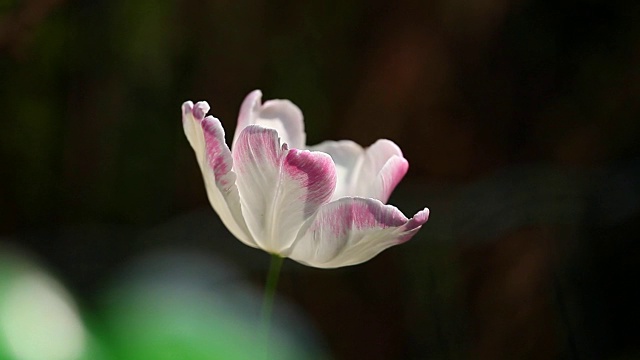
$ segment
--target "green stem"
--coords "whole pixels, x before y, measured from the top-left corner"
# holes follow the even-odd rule
[[[269,336],[272,311],[275,294],[280,272],[284,258],[272,253],[271,257],[270,264],[265,290],[262,311],[262,321],[263,333],[265,344],[265,353],[268,353]]]

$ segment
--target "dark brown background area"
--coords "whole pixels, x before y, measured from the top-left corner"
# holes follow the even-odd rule
[[[164,246],[189,247],[235,260],[260,286],[268,257],[241,244],[221,229],[212,235],[204,223],[220,229],[218,217],[209,209],[196,160],[181,130],[180,105],[185,100],[207,100],[231,137],[241,101],[248,92],[259,87],[267,98],[289,98],[304,111],[309,144],[347,137],[367,146],[383,136],[400,144],[411,170],[390,201],[408,214],[428,205],[432,217],[415,239],[357,267],[324,271],[286,262],[280,291],[308,313],[337,359],[628,359],[640,357],[637,277],[640,222],[640,1],[505,0],[298,1],[120,1],[0,0],[0,236],[42,258],[87,304],[116,267],[141,253]]]

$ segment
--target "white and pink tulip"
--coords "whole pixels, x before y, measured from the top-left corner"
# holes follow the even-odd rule
[[[389,247],[405,242],[415,235],[428,218],[430,211],[426,208],[409,219],[394,206],[385,204],[393,190],[407,172],[408,163],[398,146],[388,140],[379,140],[366,149],[351,141],[327,141],[307,148],[302,114],[299,108],[288,100],[272,100],[261,103],[261,91],[257,90],[248,95],[241,106],[237,127],[230,150],[225,141],[224,130],[219,120],[208,114],[209,106],[206,102],[185,102],[182,107],[184,132],[194,150],[201,169],[210,203],[231,233],[247,245],[318,268],[333,268],[357,264],[367,261]]]

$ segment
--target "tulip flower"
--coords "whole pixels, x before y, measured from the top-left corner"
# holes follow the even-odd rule
[[[229,231],[246,245],[317,268],[333,268],[358,264],[367,261],[389,247],[405,242],[415,235],[428,218],[429,212],[427,208],[417,213],[410,219],[394,206],[385,204],[393,190],[407,172],[408,163],[398,146],[388,140],[379,140],[369,147],[364,148],[352,141],[326,141],[314,146],[307,147],[302,113],[298,107],[288,100],[272,100],[262,103],[260,90],[250,92],[241,106],[236,130],[230,149],[226,144],[224,130],[219,120],[207,114],[210,108],[206,102],[185,102],[182,107],[184,131],[194,151],[203,176],[209,201]]]

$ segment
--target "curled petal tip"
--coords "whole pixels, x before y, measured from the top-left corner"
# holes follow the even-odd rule
[[[428,208],[425,208],[414,215],[409,221],[406,225],[406,229],[410,231],[411,230],[417,229],[421,227],[424,223],[426,223],[429,217],[430,212]]]
[[[183,116],[186,115],[190,114],[193,110],[193,107],[194,105],[192,101],[187,101],[182,104],[182,112]]]
[[[418,226],[422,226],[423,224],[427,222],[428,219],[430,214],[430,210],[428,208],[424,208],[424,209],[415,214],[413,218],[411,219],[410,223],[413,222]]]
[[[261,98],[262,96],[262,91],[259,89],[255,89],[249,93],[247,97],[257,97]]]
[[[193,115],[196,120],[200,120],[204,119],[204,118],[210,109],[210,107],[208,103],[204,101],[199,101],[201,102],[197,102],[193,108]]]
[[[407,223],[404,227],[404,234],[406,235],[400,237],[398,243],[403,243],[411,239],[418,231],[427,221],[429,217],[430,212],[428,208],[424,208],[424,209],[415,214]]]

